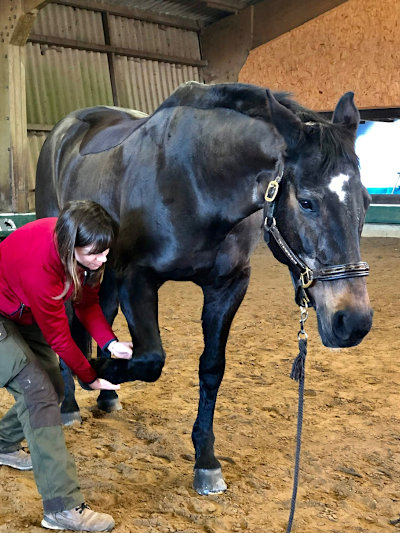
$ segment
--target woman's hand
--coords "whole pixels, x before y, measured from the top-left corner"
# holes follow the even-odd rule
[[[121,389],[119,384],[114,384],[102,378],[98,378],[87,386],[94,390],[117,390]]]
[[[132,342],[113,341],[109,344],[108,349],[111,353],[113,355],[117,358],[126,359],[131,359],[132,357],[132,346],[133,348]]]

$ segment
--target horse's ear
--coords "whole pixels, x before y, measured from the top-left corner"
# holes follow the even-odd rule
[[[297,146],[301,134],[303,129],[303,125],[300,119],[291,111],[286,107],[278,102],[270,90],[266,88],[266,93],[272,121],[275,126],[284,139],[289,150]]]
[[[337,104],[332,117],[332,122],[337,124],[341,124],[348,128],[353,134],[355,137],[357,130],[360,120],[360,115],[358,110],[354,103],[354,92],[346,92],[340,99]]]

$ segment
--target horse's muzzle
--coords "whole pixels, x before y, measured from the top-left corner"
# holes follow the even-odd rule
[[[372,326],[373,310],[370,308],[364,310],[356,309],[356,310],[348,308],[336,311],[331,318],[331,330],[327,331],[318,315],[318,326],[322,342],[325,346],[333,348],[340,348],[356,346],[360,343],[370,330]]]

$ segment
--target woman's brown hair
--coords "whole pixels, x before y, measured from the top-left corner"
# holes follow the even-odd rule
[[[55,228],[55,234],[59,255],[66,272],[66,284],[64,292],[56,298],[64,297],[72,283],[74,289],[72,297],[73,301],[79,301],[81,295],[82,287],[78,269],[78,264],[75,257],[75,247],[91,246],[91,253],[95,254],[100,253],[111,247],[116,238],[117,232],[117,225],[104,208],[95,202],[87,200],[68,202],[60,212]],[[93,287],[101,281],[104,271],[105,263],[96,271],[87,271],[87,283]]]

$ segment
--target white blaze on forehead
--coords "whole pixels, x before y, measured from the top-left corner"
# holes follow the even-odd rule
[[[345,201],[346,193],[344,189],[345,184],[347,183],[349,179],[349,175],[340,174],[339,175],[332,178],[330,183],[328,187],[330,190],[338,195],[340,201],[343,202]]]

